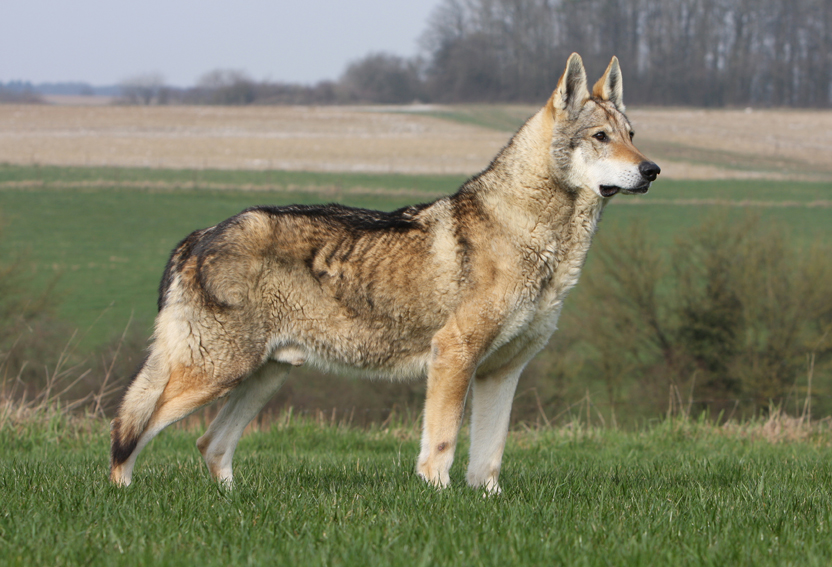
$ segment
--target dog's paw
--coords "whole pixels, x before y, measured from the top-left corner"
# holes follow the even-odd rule
[[[427,463],[420,463],[417,469],[417,473],[424,481],[438,489],[441,489],[450,486],[450,478],[447,471],[441,471],[434,467],[430,467]]]
[[[484,491],[483,496],[485,497],[499,495],[502,491],[498,481],[498,473],[489,474],[483,477],[469,472],[467,480],[470,487],[477,489],[481,489]]]

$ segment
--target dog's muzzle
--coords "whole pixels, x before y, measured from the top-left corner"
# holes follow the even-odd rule
[[[642,178],[643,183],[635,187],[627,188],[622,188],[618,186],[608,185],[600,185],[600,192],[603,197],[610,197],[620,192],[627,194],[643,194],[647,192],[652,182],[655,181],[661,170],[659,166],[653,162],[647,161],[639,163],[639,172]]]

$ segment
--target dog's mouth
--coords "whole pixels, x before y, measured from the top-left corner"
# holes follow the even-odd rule
[[[622,190],[622,188],[617,186],[609,185],[600,185],[600,192],[603,197],[609,197],[613,196]]]
[[[647,193],[651,184],[650,182],[647,182],[642,185],[631,188],[624,188],[612,185],[599,185],[600,193],[602,197],[611,197],[620,192],[624,194],[642,194]]]

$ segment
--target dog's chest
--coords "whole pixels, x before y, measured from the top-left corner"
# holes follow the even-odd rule
[[[530,358],[544,346],[556,329],[565,296],[576,283],[580,268],[576,271],[562,263],[550,270],[546,278],[535,286],[526,283],[523,292],[519,293],[510,312],[506,316],[484,362],[486,369],[495,366],[501,366],[525,352],[522,358]]]
[[[582,214],[578,221],[571,224],[570,229],[549,240],[549,245],[530,250],[523,254],[526,259],[524,269],[527,276],[517,293],[513,308],[505,320],[500,334],[495,342],[495,351],[508,343],[524,344],[548,339],[554,331],[565,299],[568,293],[578,282],[601,212],[601,207],[593,207]]]

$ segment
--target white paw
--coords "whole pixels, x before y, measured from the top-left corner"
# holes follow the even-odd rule
[[[484,490],[484,497],[502,494],[502,490],[498,483],[498,477],[495,473],[484,477],[470,473],[468,475],[468,484],[473,488],[480,488]]]

